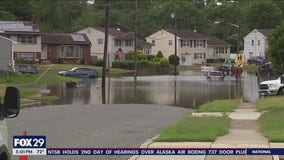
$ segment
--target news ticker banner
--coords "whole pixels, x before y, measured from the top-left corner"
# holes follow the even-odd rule
[[[46,136],[14,136],[13,141],[13,155],[284,155],[284,148],[46,148]]]

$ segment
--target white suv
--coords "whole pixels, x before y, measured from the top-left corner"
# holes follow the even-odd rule
[[[12,118],[16,117],[19,113],[20,107],[20,94],[19,89],[18,89],[14,87],[7,87],[6,90],[4,98],[4,103],[2,104],[0,98],[0,160],[10,160],[10,154],[8,150],[8,135],[6,123],[5,118]]]
[[[282,75],[277,79],[275,80],[264,81],[259,84],[259,94],[262,95],[284,95],[284,74]]]

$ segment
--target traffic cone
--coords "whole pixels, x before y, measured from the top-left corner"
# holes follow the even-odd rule
[[[28,160],[28,156],[26,155],[20,155],[18,158],[18,160]],[[27,136],[27,132],[26,129],[23,133],[23,136]]]

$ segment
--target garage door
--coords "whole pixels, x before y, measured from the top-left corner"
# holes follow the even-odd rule
[[[189,54],[181,54],[180,61],[180,65],[183,66],[191,66],[192,64],[192,56],[189,52]]]

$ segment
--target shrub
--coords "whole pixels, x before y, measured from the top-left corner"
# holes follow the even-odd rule
[[[169,62],[166,58],[162,58],[160,61],[160,67],[163,68],[169,68]]]
[[[102,68],[103,64],[103,59],[101,59],[97,58],[99,59],[95,59],[92,64],[95,66],[101,66]]]
[[[179,61],[180,59],[177,55],[173,54],[169,56],[169,64],[176,66],[180,65],[179,64]]]
[[[15,61],[16,64],[24,64],[25,62],[24,58],[17,58]]]
[[[147,60],[147,58],[146,54],[142,53],[144,52],[140,50],[137,50],[137,61]],[[135,53],[132,49],[132,51],[128,52],[125,57],[126,60],[133,60],[134,62],[135,58]]]
[[[76,63],[79,64],[85,64],[85,60],[83,59],[78,59]]]
[[[153,55],[146,55],[148,60],[150,61],[154,59],[156,57]]]
[[[164,57],[161,51],[158,51],[157,56],[156,54],[156,58],[164,58]]]

